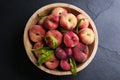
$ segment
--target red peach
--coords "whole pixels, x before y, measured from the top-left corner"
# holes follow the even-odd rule
[[[75,47],[79,42],[79,38],[78,37],[74,32],[70,31],[68,33],[67,31],[64,35],[64,42],[67,47]]]
[[[59,47],[55,50],[55,54],[58,59],[66,59],[67,58],[67,54],[65,52],[61,47]]]
[[[79,14],[78,16],[77,14],[77,19],[80,20],[81,18],[81,21],[79,25],[79,28],[87,28],[89,25],[89,21],[85,15],[83,14]]]
[[[47,62],[45,62],[46,67],[50,69],[56,69],[57,68],[59,64],[59,60],[53,55]]]
[[[63,36],[58,30],[51,30],[47,32],[46,36],[46,40],[45,40],[47,45],[52,48],[54,48],[54,45],[52,44],[54,44],[52,40],[49,36],[53,36],[57,41],[57,47],[61,45]]]
[[[59,23],[59,16],[57,15],[52,14],[48,16],[48,20],[49,19],[54,22],[57,23]]]
[[[44,22],[44,25],[46,29],[52,30],[57,28],[59,23],[59,16],[53,15],[51,15],[47,17]]]
[[[71,57],[73,53],[71,48],[69,47],[65,47],[64,49],[68,57]]]
[[[59,7],[55,8],[52,12],[52,14],[60,16],[63,14],[66,14],[67,12],[67,10],[61,7]]]
[[[75,52],[74,57],[77,62],[85,62],[87,60],[87,56],[84,52],[80,51],[78,52],[80,53],[76,53]]]
[[[60,61],[60,65],[63,70],[70,70],[71,68],[70,64],[68,59],[64,60],[62,60]]]
[[[42,40],[45,35],[46,31],[45,30],[42,26],[38,25],[34,25],[31,29],[30,27],[29,34],[30,40],[34,42],[38,42]]]
[[[73,55],[74,59],[78,62],[85,62],[87,60],[88,52],[89,54],[88,46],[81,43],[80,43],[75,47],[73,49]]]

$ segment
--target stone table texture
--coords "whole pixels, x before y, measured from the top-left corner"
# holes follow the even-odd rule
[[[0,42],[1,47],[0,49],[1,53],[0,60],[0,80],[120,80],[120,0],[56,0],[6,0],[0,0],[0,11],[1,9],[0,16],[0,27],[1,25],[0,34],[1,35]],[[98,31],[99,37],[99,44],[98,48],[97,53],[94,59],[85,69],[80,72],[75,76],[70,75],[68,76],[56,76],[48,74],[40,70],[34,66],[28,58],[25,51],[23,44],[23,33],[25,26],[26,23],[30,16],[38,9],[43,6],[51,3],[55,3],[56,2],[63,2],[72,4],[82,9],[87,12],[94,21],[96,25]]]

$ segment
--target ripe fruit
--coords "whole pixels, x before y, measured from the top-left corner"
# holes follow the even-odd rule
[[[78,37],[74,32],[70,31],[68,33],[67,31],[64,35],[64,42],[67,47],[75,47],[79,42],[79,38]]]
[[[59,16],[63,15],[61,14],[66,14],[67,12],[67,10],[61,7],[59,7],[55,8],[52,12],[52,14]]]
[[[42,26],[38,25],[34,25],[31,29],[30,27],[29,34],[30,40],[34,42],[38,42],[42,40],[45,35],[46,31],[45,30]]]
[[[55,15],[49,15],[44,21],[44,25],[46,29],[51,30],[56,29],[58,27],[59,21],[59,16]]]
[[[89,45],[93,43],[94,41],[95,36],[93,31],[91,30],[93,29],[88,28],[84,28],[80,30],[78,34],[79,34],[79,37],[81,41],[85,44]]]
[[[60,46],[61,42],[62,44],[62,39],[63,35],[57,30],[51,30],[47,32],[45,40],[47,45],[51,48],[55,49],[56,47]]]
[[[60,63],[61,68],[64,70],[70,70],[71,68],[70,64],[68,59],[64,59],[66,60],[61,60]]]
[[[78,16],[77,14],[77,19],[80,20],[79,28],[87,28],[89,25],[89,21],[84,14],[79,14]]]
[[[80,43],[75,47],[73,49],[73,55],[74,59],[78,62],[85,62],[87,60],[88,52],[89,54],[88,46],[81,43]]]
[[[40,41],[42,42],[38,42],[34,44],[33,49],[38,49],[43,47],[44,46],[44,42]],[[40,53],[34,52],[36,57],[39,58],[40,57]]]
[[[77,19],[74,14],[70,13],[62,15],[61,16],[60,21],[60,25],[63,26],[61,27],[67,30],[72,30],[76,27],[77,23]]]
[[[77,71],[79,66],[88,59],[89,55],[89,51],[88,47],[89,47],[90,49],[92,45],[91,45],[94,41],[95,35],[91,27],[93,26],[90,24],[89,18],[81,12],[82,13],[74,12],[73,12],[74,10],[69,9],[66,7],[57,7],[53,9],[51,10],[53,11],[47,12],[38,13],[38,18],[35,20],[38,20],[34,26],[30,28],[28,33],[30,41],[33,46],[33,49],[30,51],[33,51],[35,55],[35,57],[37,57],[38,62],[38,66],[42,65],[49,69],[53,69],[60,70],[60,66],[61,68],[61,69],[66,71],[68,72],[70,72],[66,70],[70,70],[72,74],[75,74]],[[68,11],[66,10],[68,9]],[[47,11],[49,11],[48,9]],[[91,53],[91,50],[90,51]]]
[[[66,59],[67,58],[67,54],[65,52],[61,47],[59,47],[55,50],[55,54],[58,59]]]
[[[46,67],[50,69],[54,69],[58,67],[59,63],[59,61],[54,55],[46,62],[45,63]]]
[[[68,57],[71,57],[73,53],[71,48],[67,47],[64,48],[64,49]]]

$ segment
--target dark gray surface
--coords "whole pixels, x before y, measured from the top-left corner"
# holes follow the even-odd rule
[[[1,49],[0,64],[0,74],[1,72],[0,80],[120,80],[120,30],[120,4],[120,0],[57,0],[59,1],[51,0],[2,0],[0,2],[1,7],[0,8],[0,23],[1,27],[0,32],[1,37],[0,40]],[[98,31],[99,37],[99,46],[97,52],[97,53],[94,59],[85,69],[80,72],[79,72],[77,76],[56,76],[48,74],[36,68],[29,60],[24,49],[23,42],[23,33],[25,25],[30,16],[38,9],[41,7],[50,3],[54,3],[57,2],[64,2],[72,4],[79,7],[88,13],[95,23]]]

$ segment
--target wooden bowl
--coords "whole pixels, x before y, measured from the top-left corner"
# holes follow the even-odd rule
[[[77,7],[70,4],[62,3],[52,3],[54,4],[50,4],[43,7],[39,9],[31,16],[26,25],[24,32],[24,44],[26,52],[29,58],[35,66],[36,66],[40,69],[48,73],[55,75],[70,75],[72,74],[71,71],[65,71],[55,70],[51,70],[43,66],[38,66],[37,64],[37,60],[33,54],[31,50],[32,49],[32,45],[29,39],[28,32],[28,31],[33,25],[37,23],[38,19],[37,14],[38,14],[42,13],[40,14],[48,13],[56,7],[62,7],[68,10],[68,12],[70,12],[76,15],[80,13],[81,13],[85,14],[88,18],[90,22],[90,26],[89,27],[93,30],[95,34],[95,38],[94,43],[93,43],[89,46],[90,54],[87,60],[83,63],[79,65],[77,65],[77,72],[78,72],[84,69],[93,59],[96,53],[96,51],[98,47],[98,34],[96,28],[96,27],[93,21],[88,15],[88,14],[81,9]]]

